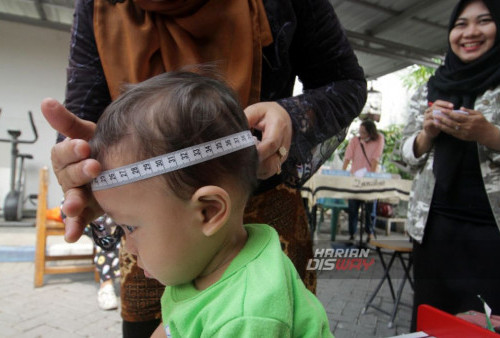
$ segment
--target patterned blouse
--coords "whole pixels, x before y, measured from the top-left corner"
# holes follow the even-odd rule
[[[327,0],[263,0],[273,36],[273,43],[263,49],[263,59],[261,101],[276,101],[285,108],[292,118],[293,140],[287,161],[283,166],[283,173],[278,179],[292,187],[300,187],[331,155],[336,148],[345,137],[347,129],[354,118],[358,116],[366,100],[366,83],[363,72],[332,7]],[[105,108],[111,101],[93,33],[93,0],[76,0],[74,20],[72,29],[65,104],[68,109],[81,118],[96,122]],[[302,82],[304,90],[302,95],[291,97],[296,76]]]
[[[407,226],[410,236],[422,243],[422,241],[435,185],[435,178],[433,173],[434,147],[427,153],[418,158],[414,157],[413,146],[416,137],[422,128],[424,117],[423,113],[427,106],[427,87],[425,86],[418,90],[411,100],[409,120],[403,132],[403,137],[401,153],[404,161],[412,167],[416,174],[410,195]],[[500,230],[500,153],[477,143],[481,172],[488,199],[497,225]],[[482,113],[484,117],[500,129],[500,87],[497,87],[476,98],[474,109]]]

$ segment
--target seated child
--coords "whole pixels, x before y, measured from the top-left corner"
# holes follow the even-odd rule
[[[126,235],[125,249],[133,254],[147,277],[154,278],[166,286],[161,302],[163,324],[152,336],[184,337],[331,337],[326,313],[318,299],[306,289],[292,263],[282,251],[277,233],[270,226],[262,224],[243,225],[243,215],[246,202],[257,182],[258,154],[245,116],[234,93],[221,81],[190,72],[180,71],[161,74],[137,85],[132,85],[108,107],[98,122],[95,137],[91,140],[92,156],[102,163],[104,172],[92,182],[93,194],[103,210],[121,226]]]

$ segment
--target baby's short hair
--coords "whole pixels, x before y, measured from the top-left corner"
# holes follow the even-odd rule
[[[107,160],[107,154],[111,151],[114,156],[133,154],[133,161],[140,161],[220,138],[249,129],[248,122],[235,93],[221,80],[187,71],[175,71],[161,74],[135,85],[127,85],[122,95],[108,106],[98,121],[94,137],[90,141],[92,157],[105,164]],[[257,184],[257,174],[258,157],[256,148],[252,146],[232,153],[162,175],[172,191],[182,198],[188,199],[196,189],[208,185],[219,185],[224,178],[235,178],[234,182],[239,184],[249,196]]]

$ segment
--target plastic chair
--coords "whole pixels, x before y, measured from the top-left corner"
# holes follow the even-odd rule
[[[35,261],[35,267],[34,286],[39,287],[43,285],[44,276],[50,274],[63,274],[87,272],[95,272],[94,278],[99,282],[99,277],[96,271],[95,265],[93,261],[95,253],[95,247],[93,246],[93,250],[91,254],[83,254],[71,253],[59,255],[52,255],[47,252],[47,237],[52,236],[64,236],[65,230],[65,225],[61,222],[47,219],[47,203],[48,181],[48,169],[45,167],[40,170],[39,179],[39,186],[38,201],[36,223],[36,238]],[[73,261],[71,263],[58,265],[47,265],[51,261]],[[78,264],[74,261],[83,261],[83,264]]]
[[[324,197],[322,198],[318,198],[316,205],[321,208],[320,215],[320,225],[324,219],[324,212],[329,209],[333,210],[332,211],[331,222],[331,241],[335,241],[339,214],[341,210],[348,210],[348,205],[345,199],[329,198]],[[319,230],[319,225],[318,228]]]

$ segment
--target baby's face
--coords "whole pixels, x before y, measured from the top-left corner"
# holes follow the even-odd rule
[[[165,181],[159,178],[154,178],[104,190],[95,191],[94,195],[97,201],[103,209],[114,221],[122,226],[126,234],[126,242],[124,248],[137,257],[138,265],[143,268],[146,277],[154,278],[164,285],[173,285],[185,283],[193,280],[201,273],[208,263],[208,259],[203,251],[204,243],[207,239],[196,226],[196,215],[193,209],[191,201],[182,200],[167,188]]]

